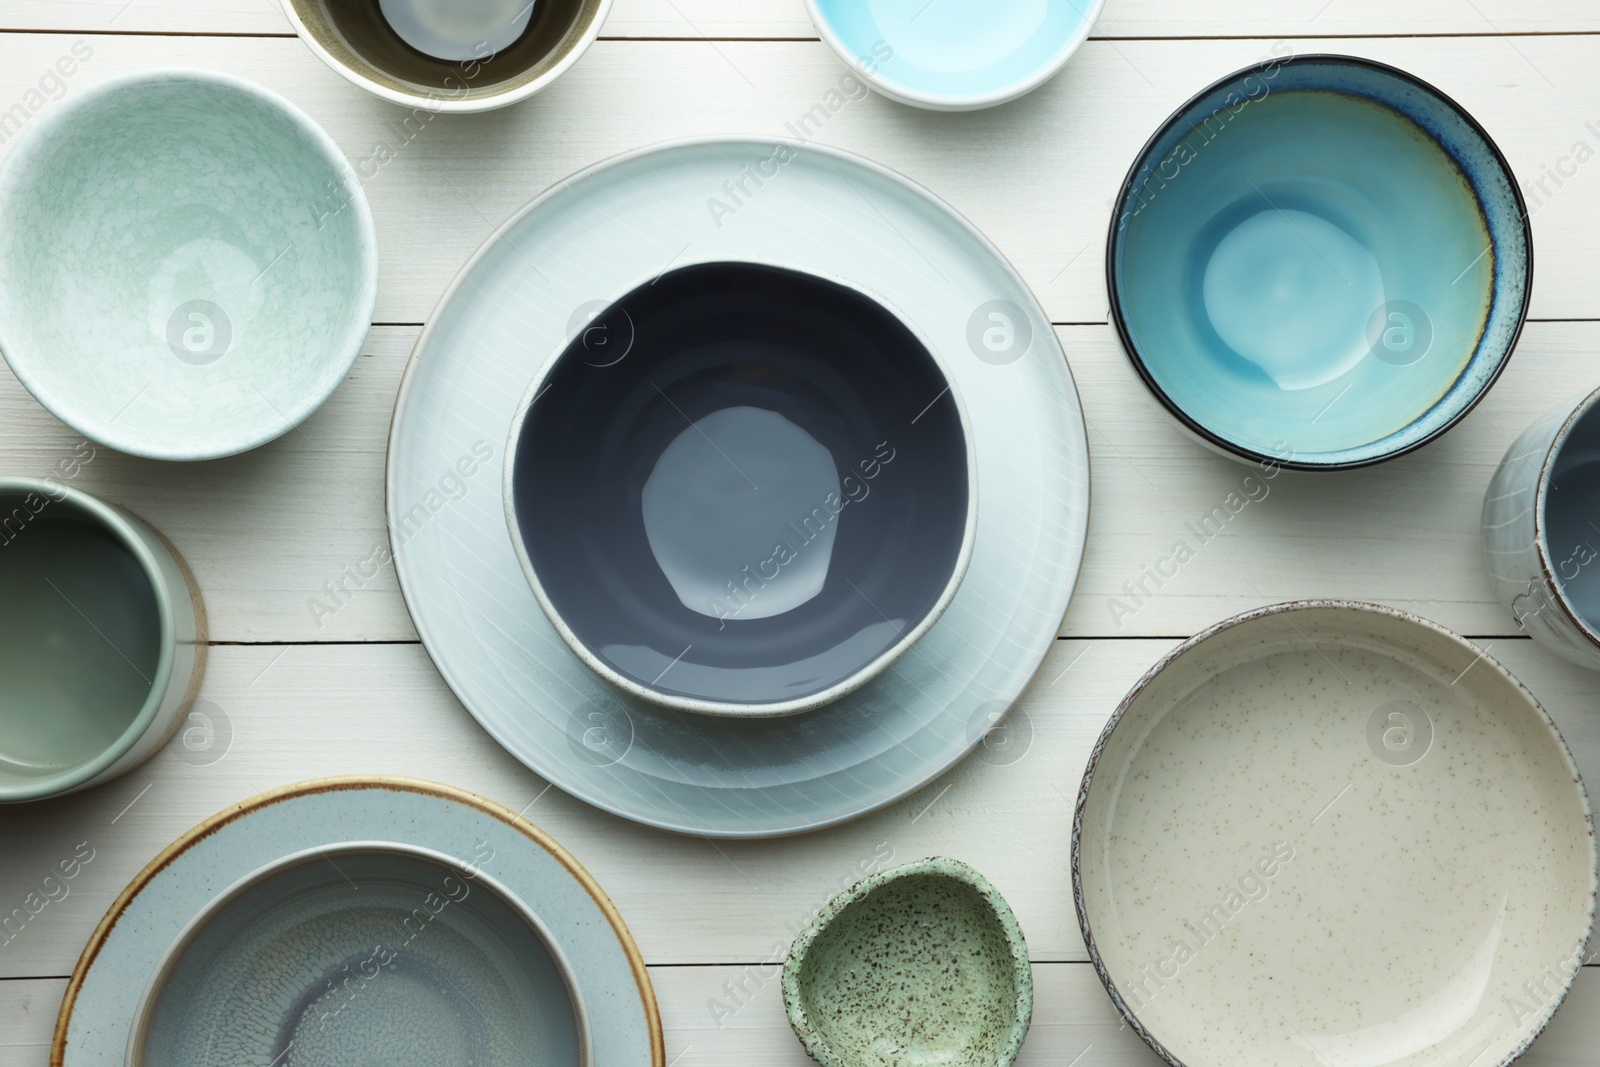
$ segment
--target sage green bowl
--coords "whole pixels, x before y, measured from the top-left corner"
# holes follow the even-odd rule
[[[17,377],[50,412],[94,442],[143,457],[176,460],[210,459],[242,452],[278,437],[307,418],[345,378],[367,334],[377,293],[377,254],[373,223],[364,193],[340,150],[310,118],[276,94],[237,78],[206,71],[156,70],[113,80],[66,99],[28,129],[0,168],[0,349]]]
[[[198,590],[180,556],[160,534],[130,513],[86,493],[46,480],[0,477],[0,639],[0,803],[42,800],[100,784],[126,773],[156,753],[181,725],[200,684],[207,649],[205,619]]]
[[[892,868],[868,877],[830,901],[793,944],[783,970],[782,987],[789,1022],[810,1056],[826,1067],[1010,1067],[1019,1051],[1032,1019],[1033,984],[1026,942],[1014,915],[997,890],[973,868],[950,858],[935,857]]]

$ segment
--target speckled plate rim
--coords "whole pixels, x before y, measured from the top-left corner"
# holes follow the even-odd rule
[[[514,757],[570,795],[611,814],[666,831],[705,838],[755,839],[809,833],[848,822],[904,799],[952,768],[984,742],[980,732],[949,758],[931,763],[916,780],[864,803],[803,823],[731,829],[690,824],[684,814],[678,821],[646,817],[564,778],[557,768],[535,766],[512,738],[483,719],[450,667],[439,655],[416,603],[407,555],[395,538],[398,470],[395,458],[405,412],[423,354],[445,308],[466,285],[473,270],[527,216],[562,193],[621,164],[670,150],[759,144],[764,146],[793,145],[779,138],[730,135],[713,135],[670,140],[629,150],[590,165],[551,185],[496,228],[464,265],[444,291],[414,345],[397,391],[386,449],[385,508],[389,546],[406,609],[430,659],[453,694],[484,730]],[[1064,621],[1081,574],[1091,510],[1091,462],[1082,405],[1068,361],[1052,329],[1048,344],[1060,357],[1060,382],[1064,405],[1059,415],[1071,425],[1069,435],[1079,458],[1080,484],[1075,485],[1075,544],[1069,576],[1050,611],[1050,641],[1042,643],[1020,682],[1006,700],[1006,714],[1037,677]],[[1017,269],[982,231],[947,203],[911,179],[870,159],[822,144],[808,142],[800,150],[858,166],[884,178],[937,209],[946,220],[988,253],[994,263],[1046,325],[1050,321]]]
[[[1547,524],[1545,520],[1555,461],[1569,440],[1578,422],[1587,416],[1600,413],[1600,388],[1588,393],[1573,407],[1557,432],[1550,446],[1541,458],[1533,511],[1534,544],[1541,570],[1548,586],[1556,594],[1553,598],[1557,607],[1572,625],[1592,645],[1600,651],[1600,628],[1585,619],[1571,602],[1556,572],[1556,566],[1549,546]]]
[[[171,979],[173,971],[206,927],[232,905],[239,896],[265,884],[278,875],[315,860],[357,853],[382,853],[424,860],[446,869],[463,872],[467,865],[435,849],[390,841],[370,840],[341,842],[315,846],[277,857],[218,891],[197,913],[190,917],[157,964],[138,1002],[129,1038],[127,1067],[161,1067],[150,1063],[143,1054],[143,1044],[148,1035],[157,998]],[[580,1060],[578,1067],[592,1067],[593,1048],[586,1002],[568,958],[542,919],[529,906],[495,878],[479,871],[463,876],[482,883],[500,903],[527,924],[556,963],[575,1018]]]
[[[936,855],[872,873],[829,900],[792,944],[781,971],[781,987],[787,1017],[797,1037],[814,1060],[829,1067],[849,1067],[823,1042],[820,1031],[810,1026],[798,984],[807,954],[815,940],[842,912],[859,903],[886,884],[912,876],[935,875],[964,883],[977,891],[995,913],[1010,948],[1017,991],[1015,1001],[1016,1011],[1008,1040],[996,1067],[1010,1067],[1019,1052],[1030,1028],[1034,1003],[1034,988],[1031,962],[1024,934],[1008,902],[982,874],[964,861]]]
[[[1056,75],[1089,37],[1103,10],[1106,0],[1061,0],[1085,17],[1081,29],[1065,39],[1059,50],[1044,63],[1011,83],[980,93],[939,93],[917,90],[864,68],[864,58],[853,53],[823,14],[817,0],[805,0],[807,12],[819,35],[854,74],[884,96],[903,104],[929,110],[957,112],[984,109],[1013,101],[1037,89]]]
[[[1106,246],[1105,274],[1112,319],[1123,351],[1149,393],[1190,436],[1209,449],[1233,459],[1306,471],[1335,471],[1359,469],[1396,459],[1422,448],[1444,435],[1468,416],[1493,389],[1515,352],[1531,306],[1534,281],[1534,241],[1529,212],[1509,161],[1489,133],[1466,108],[1432,84],[1403,69],[1370,59],[1335,53],[1311,53],[1261,61],[1219,78],[1187,99],[1159,124],[1135,155],[1113,201]],[[1199,103],[1217,91],[1256,72],[1293,63],[1325,63],[1360,67],[1394,77],[1433,97],[1455,113],[1478,136],[1505,174],[1521,219],[1526,256],[1524,294],[1504,354],[1470,402],[1430,432],[1400,448],[1364,458],[1328,463],[1314,463],[1288,456],[1271,455],[1226,439],[1190,415],[1159,385],[1132,338],[1117,286],[1118,234],[1140,172],[1157,144]]]
[[[542,830],[502,806],[463,789],[434,782],[395,776],[338,776],[308,780],[270,790],[233,805],[199,823],[158,854],[117,897],[88,940],[65,989],[51,1044],[50,1067],[66,1067],[68,1035],[76,1005],[104,948],[115,935],[118,922],[137,897],[164,876],[171,864],[234,822],[299,798],[359,791],[386,791],[414,795],[466,807],[502,824],[558,863],[594,904],[598,917],[606,922],[624,954],[635,983],[642,1027],[647,1029],[651,1052],[650,1067],[666,1067],[664,1036],[653,988],[643,957],[616,908],[589,872]],[[191,916],[167,916],[174,936]],[[585,997],[593,1012],[599,1012],[610,998]],[[592,1016],[591,1028],[598,1033],[602,1028]],[[153,970],[157,961],[149,959],[143,966]],[[131,1030],[135,1020],[125,1020]]]
[[[746,718],[780,717],[821,707],[865,685],[911,648],[942,616],[955,597],[972,559],[979,509],[978,465],[970,416],[948,361],[920,327],[885,297],[858,282],[830,273],[810,269],[774,259],[745,258],[728,258],[675,265],[674,269],[725,264],[777,268],[835,284],[869,301],[888,314],[915,338],[937,369],[956,408],[966,463],[967,505],[958,555],[936,600],[916,625],[902,632],[891,646],[847,677],[810,696],[780,701],[743,703],[677,695],[635,681],[606,663],[575,633],[550,598],[528,552],[514,503],[515,455],[529,415],[546,382],[571,347],[570,341],[557,348],[538,369],[513,417],[504,454],[502,501],[513,548],[524,575],[546,616],[573,653],[610,683],[642,699],[672,709],[707,715]],[[664,275],[657,269],[641,273],[609,298],[608,308]]]
[[[1573,956],[1581,963],[1565,979],[1557,994],[1539,1009],[1540,1018],[1522,1043],[1498,1064],[1486,1064],[1481,1067],[1506,1067],[1518,1059],[1544,1030],[1567,997],[1594,935],[1594,917],[1600,882],[1594,820],[1588,795],[1581,783],[1581,775],[1570,750],[1552,718],[1522,682],[1490,654],[1448,628],[1413,613],[1375,603],[1336,599],[1302,599],[1259,607],[1216,623],[1175,647],[1140,677],[1116,708],[1092,748],[1074,808],[1070,847],[1071,884],[1076,916],[1093,967],[1119,1014],[1142,1040],[1171,1067],[1186,1067],[1144,1026],[1118,990],[1101,956],[1086,912],[1081,869],[1083,823],[1087,803],[1099,761],[1120,721],[1159,674],[1176,660],[1214,636],[1237,626],[1271,616],[1318,609],[1338,609],[1370,612],[1414,624],[1456,643],[1523,697],[1531,711],[1546,728],[1575,783],[1588,831],[1591,864],[1588,930]]]
[[[315,147],[341,179],[342,191],[355,222],[360,286],[352,319],[328,360],[330,384],[322,391],[308,394],[287,412],[268,402],[275,420],[263,420],[264,429],[221,444],[183,450],[142,448],[136,439],[113,432],[110,422],[91,432],[90,423],[75,412],[65,412],[42,399],[26,368],[28,360],[17,361],[18,346],[4,319],[0,317],[0,353],[17,378],[40,405],[66,425],[103,446],[140,458],[173,461],[200,461],[224,458],[253,450],[283,436],[310,418],[343,384],[368,338],[376,307],[379,271],[379,255],[375,222],[366,193],[344,153],[326,130],[293,102],[260,84],[228,73],[203,68],[161,67],[117,76],[83,90],[27,128],[0,166],[0,194],[50,141],[57,130],[85,108],[129,88],[167,82],[203,82],[227,88],[284,117]]]

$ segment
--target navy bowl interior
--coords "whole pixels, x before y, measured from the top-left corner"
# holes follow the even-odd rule
[[[804,700],[843,684],[897,645],[938,603],[959,564],[968,515],[968,466],[963,425],[948,381],[930,352],[899,318],[872,298],[831,280],[765,265],[717,262],[675,269],[634,290],[606,310],[556,359],[513,445],[512,504],[529,559],[551,605],[585,648],[624,679],[668,698],[748,705]]]
[[[1493,383],[1511,353],[1526,313],[1531,281],[1531,238],[1522,201],[1506,162],[1482,128],[1455,103],[1405,72],[1349,56],[1304,56],[1268,61],[1223,79],[1187,103],[1153,136],[1128,175],[1112,219],[1107,268],[1115,318],[1130,357],[1147,384],[1166,407],[1201,438],[1237,455],[1314,470],[1361,466],[1416,449],[1460,420]]]
[[[1600,405],[1591,404],[1576,420],[1553,461],[1544,503],[1543,534],[1556,580],[1571,607],[1592,630],[1600,633]]]

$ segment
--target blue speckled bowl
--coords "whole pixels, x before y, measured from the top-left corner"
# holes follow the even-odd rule
[[[823,40],[873,89],[899,102],[933,110],[964,111],[999,105],[1028,93],[1052,77],[1087,38],[1105,0],[908,0],[806,0],[808,11]]]
[[[1183,105],[1152,137],[1129,173],[1113,214],[1107,268],[1114,318],[1133,364],[1156,397],[1202,442],[1239,458],[1318,470],[1358,467],[1402,455],[1436,438],[1462,418],[1489,389],[1512,352],[1528,308],[1532,267],[1531,233],[1521,195],[1505,160],[1483,129],[1455,103],[1409,74],[1369,61],[1339,55],[1272,59],[1225,78]]]

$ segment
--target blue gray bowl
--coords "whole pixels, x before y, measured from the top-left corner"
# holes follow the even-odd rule
[[[351,842],[275,859],[233,886],[224,886],[167,951],[137,1010],[126,1061],[129,1067],[210,1067],[222,1064],[384,1064],[390,1067],[429,1067],[449,1063],[510,1067],[538,1062],[556,1067],[592,1067],[587,1014],[568,961],[528,905],[472,864],[420,848],[389,842]]]
[[[681,711],[737,716],[789,715],[825,704],[878,675],[932,625],[952,599],[970,558],[976,515],[975,471],[966,419],[949,377],[928,345],[882,301],[840,281],[761,263],[719,262],[682,267],[648,280],[575,328],[575,338],[539,372],[513,424],[507,450],[505,505],[514,547],[537,598],[562,638],[598,675],[638,698]]]
[[[1183,105],[1149,140],[1126,178],[1112,217],[1107,266],[1114,321],[1134,367],[1159,401],[1203,443],[1239,459],[1313,470],[1358,468],[1412,451],[1441,435],[1468,413],[1498,378],[1519,337],[1531,292],[1532,240],[1524,204],[1507,162],[1482,127],[1449,98],[1404,71],[1350,56],[1313,55],[1269,60],[1220,80]]]

